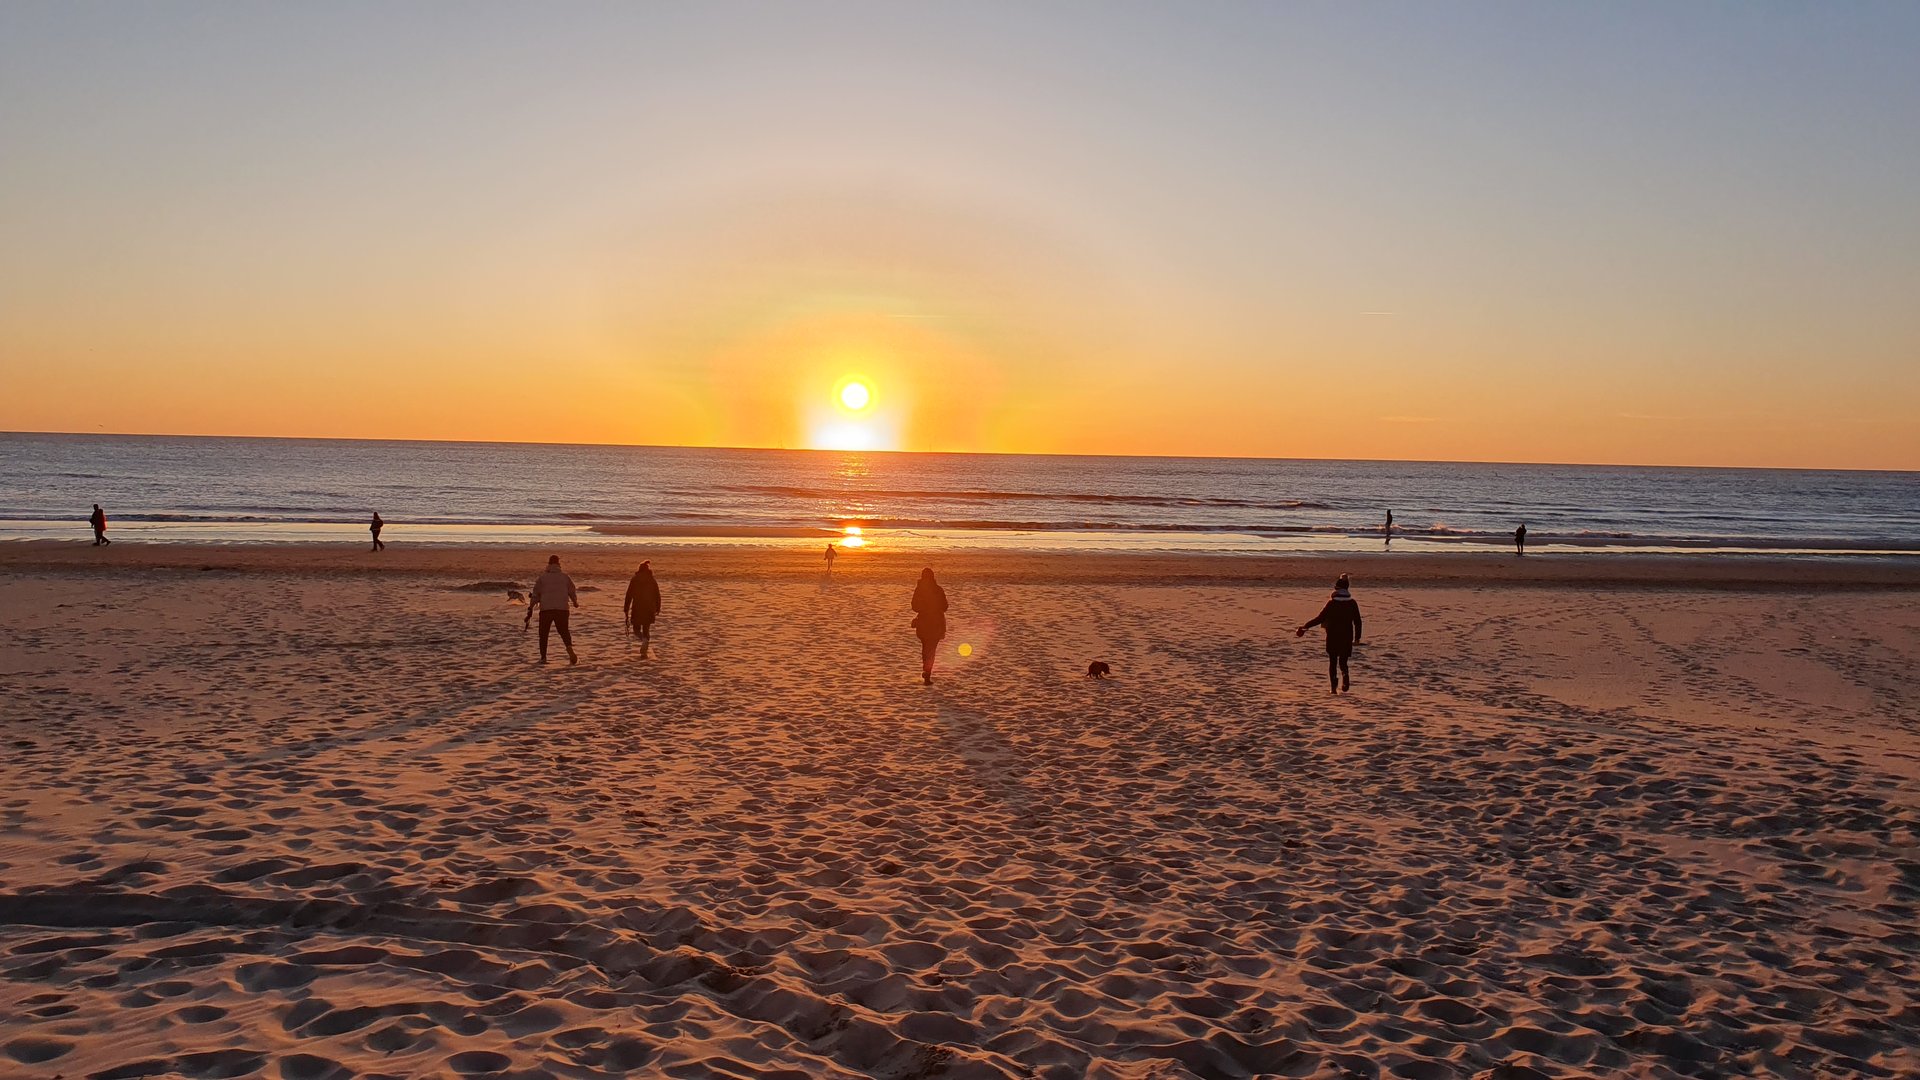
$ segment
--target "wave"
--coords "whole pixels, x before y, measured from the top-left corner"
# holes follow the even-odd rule
[[[912,499],[995,502],[1002,501],[1061,502],[1168,507],[1210,507],[1288,511],[1295,510],[1334,510],[1330,504],[1308,500],[1253,500],[1222,497],[1138,495],[1108,493],[1001,491],[985,489],[860,489],[836,490],[774,485],[724,485],[712,490],[736,493],[807,499]]]

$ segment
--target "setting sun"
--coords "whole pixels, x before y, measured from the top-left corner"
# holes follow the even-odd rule
[[[850,381],[840,390],[839,399],[842,405],[850,411],[859,411],[865,409],[871,401],[871,393],[869,389],[864,383],[857,381]]]

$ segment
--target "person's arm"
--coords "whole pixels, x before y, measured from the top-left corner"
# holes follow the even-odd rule
[[[1354,605],[1354,614],[1353,616],[1354,628],[1353,640],[1356,645],[1362,640],[1362,619],[1357,603]]]
[[[1322,624],[1331,610],[1332,605],[1330,601],[1315,618],[1297,627],[1296,636],[1302,636],[1309,629]]]
[[[570,576],[567,576],[567,590],[568,598],[574,608],[578,609],[580,605],[579,602],[576,588]]]

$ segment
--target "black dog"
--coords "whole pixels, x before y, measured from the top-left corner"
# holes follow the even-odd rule
[[[1106,679],[1112,674],[1108,663],[1096,660],[1089,663],[1086,673],[1086,677],[1092,679]]]

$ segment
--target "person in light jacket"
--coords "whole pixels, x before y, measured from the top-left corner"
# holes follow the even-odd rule
[[[540,663],[546,664],[550,630],[556,628],[568,654],[569,664],[577,664],[578,657],[571,640],[568,604],[577,609],[579,605],[577,591],[571,578],[561,570],[559,555],[552,555],[549,560],[546,570],[536,579],[528,599],[530,612],[537,608],[538,616]]]

